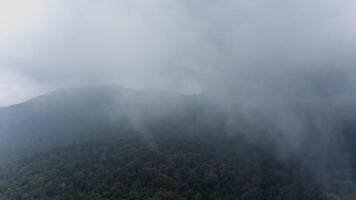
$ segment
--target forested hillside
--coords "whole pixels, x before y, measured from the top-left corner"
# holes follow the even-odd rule
[[[54,199],[58,200],[121,199],[179,200],[188,199],[200,200],[235,199],[251,200],[258,199],[289,199],[312,200],[323,199],[321,189],[311,176],[309,171],[291,160],[280,161],[271,154],[256,146],[248,145],[242,139],[232,138],[228,140],[215,139],[214,143],[203,141],[198,138],[158,138],[146,140],[135,136],[104,143],[98,143],[78,144],[54,150],[48,153],[40,154],[21,160],[8,174],[5,170],[1,175],[1,183],[0,190],[2,199]]]
[[[321,140],[318,130],[303,133],[304,139],[298,149],[294,149],[274,130],[272,125],[257,117],[252,121],[237,113],[230,115],[211,102],[202,101],[202,95],[181,95],[159,91],[132,91],[114,87],[88,88],[57,92],[17,105],[0,109],[1,146],[2,162],[0,173],[0,200],[92,200],[114,200],[118,199],[133,200],[184,200],[275,200],[283,199],[294,200],[353,200],[356,195],[356,161],[354,132],[355,128],[353,121],[346,117],[335,123],[335,134],[328,136],[328,140]],[[317,117],[310,113],[306,118],[311,122]]]

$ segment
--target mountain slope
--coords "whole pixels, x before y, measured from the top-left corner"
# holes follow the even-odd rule
[[[3,168],[0,173],[0,199],[186,199],[341,199],[352,200],[356,195],[356,172],[355,125],[347,109],[343,110],[338,109],[329,116],[324,113],[313,113],[301,107],[298,112],[306,122],[303,134],[291,136],[302,137],[301,148],[297,149],[289,148],[289,144],[275,126],[257,115],[245,115],[237,110],[227,110],[203,94],[191,95],[183,95],[160,90],[142,91],[131,90],[114,86],[91,87],[61,90],[39,97],[24,103],[0,109],[0,163]],[[316,129],[315,124],[324,118],[334,120],[332,125]],[[292,129],[298,127],[290,126],[291,133],[298,133]],[[323,130],[333,134],[326,135]],[[267,116],[273,113],[263,113]]]
[[[32,153],[46,149],[54,145],[66,144],[84,140],[95,140],[115,136],[119,134],[124,134],[130,130],[143,130],[152,123],[158,121],[165,121],[174,120],[168,118],[182,118],[191,107],[195,107],[195,95],[188,96],[162,91],[139,91],[131,90],[115,86],[99,86],[93,87],[70,89],[57,91],[46,95],[41,96],[24,103],[0,109],[0,155],[7,155],[12,151],[11,155]]]

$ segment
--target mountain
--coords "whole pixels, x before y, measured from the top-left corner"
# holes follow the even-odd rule
[[[204,94],[184,95],[162,90],[133,90],[111,85],[59,90],[33,99],[27,102],[0,109],[0,154],[1,158],[0,183],[0,199],[127,199],[254,199],[343,199],[350,200],[356,198],[356,166],[354,124],[349,109],[333,111],[331,117],[336,118],[334,135],[326,135],[313,127],[303,132],[303,141],[299,149],[288,148],[288,144],[273,125],[257,117],[246,116],[238,111],[229,110]],[[298,109],[307,122],[312,122],[327,116]]]
[[[137,91],[123,88],[116,86],[98,86],[96,87],[89,87],[60,90],[35,98],[27,102],[0,109],[0,136],[1,140],[0,155],[7,155],[10,149],[13,154],[19,154],[32,152],[55,145],[71,143],[84,140],[89,140],[106,137],[110,137],[110,135],[125,134],[131,129],[139,130],[149,125],[150,121],[167,121],[173,112],[175,118],[183,118],[184,112],[183,110],[193,106],[196,96],[192,95],[188,96],[158,90],[152,91]]]

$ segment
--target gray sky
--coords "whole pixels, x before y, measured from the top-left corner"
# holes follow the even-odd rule
[[[162,88],[186,92],[199,91],[239,91],[245,94],[260,93],[256,98],[269,98],[267,94],[276,94],[293,96],[301,94],[306,95],[314,91],[305,91],[310,85],[310,80],[320,81],[322,85],[326,85],[339,98],[349,99],[336,91],[343,90],[346,94],[354,91],[354,78],[356,65],[356,2],[352,0],[303,0],[297,1],[275,0],[224,0],[157,0],[153,1],[135,0],[75,0],[0,0],[0,106],[17,103],[53,89],[84,84],[116,83],[131,88]],[[250,95],[244,95],[249,100]]]

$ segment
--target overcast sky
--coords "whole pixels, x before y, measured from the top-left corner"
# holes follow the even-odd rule
[[[303,91],[304,83],[316,76],[328,84],[336,91],[347,88],[347,92],[353,91],[356,59],[356,0],[301,0],[297,1],[275,0],[270,1],[262,0],[157,0],[153,1],[133,0],[0,0],[0,106],[14,104],[54,89],[85,84],[115,83],[131,88],[162,88],[186,92],[192,92],[212,90],[221,91],[233,88],[246,92],[280,88],[294,92]]]

